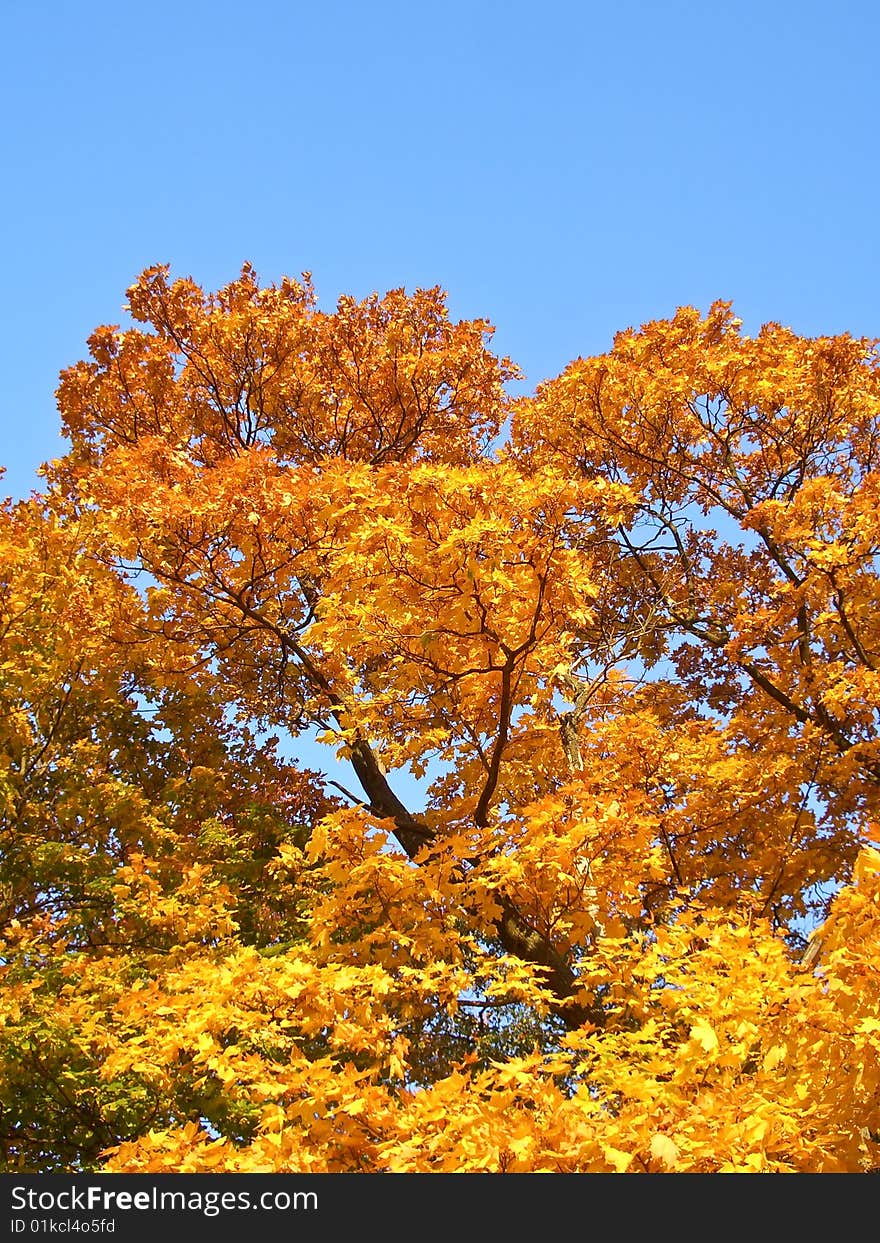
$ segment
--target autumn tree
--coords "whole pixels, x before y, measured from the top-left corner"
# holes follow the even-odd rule
[[[308,279],[263,288],[248,268],[216,295],[152,268],[128,291],[132,328],[100,327],[57,391],[70,452],[47,468],[46,494],[4,511],[2,596],[4,856],[3,1138],[8,1169],[414,1171],[864,1171],[877,1163],[880,910],[877,563],[880,372],[873,342],[846,337],[803,339],[774,324],[749,339],[725,303],[621,333],[606,356],[577,361],[526,400],[506,396],[515,367],[491,353],[488,323],[451,321],[439,289],[318,307]],[[353,777],[336,783],[296,767],[297,740],[317,735],[347,760]]]

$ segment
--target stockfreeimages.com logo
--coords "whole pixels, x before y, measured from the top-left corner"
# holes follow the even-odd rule
[[[165,1212],[172,1211],[197,1212],[206,1217],[213,1217],[228,1211],[317,1211],[318,1199],[316,1192],[288,1192],[282,1189],[262,1192],[253,1196],[247,1191],[183,1191],[161,1190],[156,1187],[136,1191],[110,1190],[96,1184],[80,1189],[72,1185],[57,1192],[17,1186],[12,1188],[12,1211],[114,1213],[118,1211]]]

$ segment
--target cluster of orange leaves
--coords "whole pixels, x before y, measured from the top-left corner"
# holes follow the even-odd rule
[[[880,373],[872,343],[844,337],[805,340],[773,324],[748,339],[726,303],[620,334],[608,354],[577,362],[527,400],[504,395],[513,365],[492,355],[485,322],[451,322],[440,291],[396,292],[320,312],[307,279],[262,289],[250,268],[216,296],[152,268],[128,291],[133,327],[98,329],[88,359],[65,372],[57,396],[71,450],[46,469],[46,491],[0,514],[0,915],[0,1138],[7,1170],[410,1172],[864,1171],[880,1162],[880,908],[877,558],[880,553]],[[352,763],[354,793],[295,765],[296,740],[313,731]]]

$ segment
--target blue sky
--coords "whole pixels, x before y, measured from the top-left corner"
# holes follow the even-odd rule
[[[342,293],[441,284],[456,315],[489,317],[497,326],[496,347],[519,361],[531,384],[559,372],[573,356],[603,351],[617,329],[720,297],[732,299],[749,330],[772,318],[805,333],[848,331],[879,337],[877,218],[878,5],[866,2],[629,3],[390,3],[162,0],[138,6],[92,0],[2,0],[1,13],[4,194],[0,208],[4,253],[0,461],[9,469],[0,491],[21,495],[35,485],[35,466],[62,450],[52,395],[60,368],[83,356],[85,338],[97,323],[120,321],[125,288],[145,265],[161,261],[211,287],[229,280],[248,259],[267,281],[311,269],[323,306]]]

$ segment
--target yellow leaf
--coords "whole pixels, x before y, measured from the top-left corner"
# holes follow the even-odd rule
[[[788,1051],[786,1045],[774,1045],[767,1053],[764,1058],[762,1064],[763,1070],[768,1073],[775,1069],[777,1066],[785,1060]]]
[[[690,1034],[691,1038],[696,1040],[706,1052],[712,1052],[718,1048],[719,1042],[715,1031],[711,1024],[706,1020],[700,1020],[690,1028]]]
[[[634,1154],[628,1153],[609,1145],[603,1145],[602,1149],[603,1155],[608,1163],[612,1165],[616,1173],[623,1173],[628,1169],[632,1162]]]
[[[665,1134],[657,1133],[652,1137],[650,1148],[652,1158],[663,1163],[666,1167],[671,1169],[676,1167],[679,1159],[679,1151],[673,1140]]]

